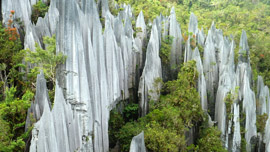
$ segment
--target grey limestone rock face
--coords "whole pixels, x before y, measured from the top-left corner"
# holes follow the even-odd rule
[[[203,28],[200,30],[199,31],[197,34],[197,38],[196,36],[197,42],[200,46],[204,47],[205,41],[205,35],[203,31]]]
[[[261,115],[265,114],[263,113],[269,114],[270,103],[269,99],[270,101],[269,91],[268,87],[264,85],[263,78],[260,76],[258,76],[257,85],[257,97],[259,100],[259,104],[257,108],[257,114]]]
[[[39,80],[39,75],[37,86],[41,85],[41,89],[37,89],[36,100],[29,110],[26,126],[30,126],[30,113],[33,113],[38,121],[32,133],[32,139],[30,151],[108,151],[109,144],[108,137],[108,128],[109,112],[117,103],[120,100],[129,98],[129,88],[134,86],[135,75],[138,75],[136,70],[136,64],[141,65],[143,61],[141,60],[143,40],[146,35],[146,28],[142,13],[139,17],[137,26],[142,28],[142,32],[137,40],[142,44],[139,48],[134,38],[130,17],[132,17],[131,6],[125,6],[125,8],[118,17],[112,16],[108,9],[106,0],[102,1],[103,14],[106,22],[104,33],[102,31],[102,26],[100,22],[98,8],[93,0],[88,1],[66,0],[51,0],[49,10],[44,18],[39,18],[36,25],[32,24],[30,19],[31,13],[31,5],[37,2],[27,0],[21,1],[11,0],[13,1],[3,1],[3,8],[4,20],[8,20],[9,10],[15,10],[15,18],[21,18],[25,27],[24,47],[34,51],[36,42],[39,46],[43,46],[42,39],[45,36],[51,36],[56,33],[56,38],[57,52],[61,52],[67,56],[66,63],[57,69],[57,78],[59,85],[56,95],[54,108],[51,112],[49,102],[44,99],[48,98],[44,85],[45,79]],[[64,90],[62,95],[59,94],[59,88]],[[125,26],[123,25],[122,20],[125,20]],[[58,100],[64,101],[63,102],[58,104]],[[49,141],[46,137],[49,137]]]
[[[206,87],[206,83],[203,71],[203,65],[201,59],[200,53],[197,47],[196,47],[194,51],[193,52],[192,56],[192,60],[195,60],[196,62],[197,69],[199,74],[198,85],[198,90],[200,97],[202,109],[205,111],[207,111],[208,107],[207,106],[207,96]]]
[[[179,66],[181,62],[182,54],[182,42],[183,40],[180,26],[176,19],[175,9],[173,8],[172,7],[171,12],[169,18],[169,35],[173,37],[172,47],[171,48],[170,65],[173,71],[176,71],[172,68],[178,66]]]
[[[249,63],[250,62],[249,59],[250,61],[249,56],[249,48],[247,38],[246,32],[243,30],[242,33],[239,46],[240,50],[239,48],[239,62],[245,62]]]
[[[59,23],[57,26],[57,52],[63,52],[67,57],[67,62],[59,69],[57,73],[61,88],[64,88],[65,97],[75,111],[79,121],[79,126],[81,134],[86,140],[82,140],[82,146],[79,151],[108,151],[109,146],[108,133],[109,112],[119,101],[129,98],[129,88],[133,87],[136,67],[138,54],[138,50],[133,37],[132,25],[129,16],[131,16],[130,11],[130,6],[126,6],[117,17],[112,16],[108,10],[105,16],[105,28],[103,33],[98,11],[94,1],[82,1],[81,6],[74,0],[63,1],[65,0],[57,0],[56,6],[59,11]],[[122,20],[126,23],[123,25]]]
[[[48,104],[48,108],[51,109],[51,103],[49,99],[46,83],[46,79],[44,77],[43,71],[41,71],[39,75],[37,77],[36,84],[36,88],[35,101],[31,103],[31,107],[28,109],[26,122],[25,126],[26,130],[32,125],[31,120],[32,119],[36,120],[36,121],[40,119],[43,114],[45,105]]]
[[[265,130],[265,134],[264,141],[266,149],[265,147],[266,152],[267,151],[270,151],[270,118],[268,113],[268,119],[266,123]]]
[[[158,82],[155,85],[155,81],[158,79],[162,79],[161,61],[159,55],[159,46],[160,46],[159,42],[159,38],[157,26],[155,20],[152,26],[152,27],[150,39],[147,48],[145,66],[142,75],[140,79],[139,88],[138,94],[139,94],[140,99],[139,103],[141,111],[141,116],[145,116],[148,112],[149,108],[148,106],[150,99],[155,101],[160,98],[159,97],[160,93],[158,90],[160,90],[161,86]]]
[[[191,60],[192,58],[192,53],[193,51],[191,47],[191,43],[192,35],[191,37],[189,34],[188,39],[186,42],[185,49],[184,58],[184,62],[187,62]]]
[[[26,25],[30,24],[31,12],[32,14],[31,5],[33,5],[30,0],[3,0],[2,2],[1,0],[2,6],[2,11],[3,23],[7,24],[9,19],[10,11],[13,10],[15,11],[15,13],[13,17],[15,19],[19,19]]]
[[[146,149],[144,139],[144,132],[141,132],[140,134],[132,138],[131,144],[130,147],[130,152],[146,152]]]
[[[234,103],[234,112],[233,116],[234,116],[233,120],[234,124],[233,139],[232,151],[235,152],[240,152],[241,150],[241,140],[240,125],[239,118],[240,120],[240,113],[239,104]]]
[[[268,118],[265,129],[264,136],[257,135],[256,122],[256,114],[270,114],[269,88],[264,85],[262,77],[258,76],[257,89],[257,97],[252,91],[252,74],[249,56],[249,49],[246,31],[242,32],[239,48],[239,62],[237,67],[234,62],[235,43],[222,35],[224,34],[212,24],[206,37],[202,29],[199,31],[197,17],[191,12],[188,31],[193,33],[196,37],[196,48],[191,47],[191,35],[186,43],[184,56],[182,56],[183,48],[182,44],[183,40],[180,26],[176,19],[176,14],[173,7],[169,17],[159,16],[150,24],[152,28],[149,43],[146,45],[147,29],[142,11],[138,16],[135,27],[140,29],[133,38],[132,20],[134,19],[130,5],[121,5],[124,9],[115,17],[110,13],[107,0],[99,0],[102,16],[105,20],[105,28],[102,27],[99,14],[99,8],[94,0],[51,0],[49,10],[44,18],[39,18],[36,25],[31,23],[31,6],[35,4],[38,0],[2,0],[2,7],[3,21],[8,22],[10,10],[15,10],[14,18],[20,18],[23,23],[25,32],[24,47],[35,52],[35,42],[44,48],[42,37],[56,35],[57,53],[61,52],[67,56],[66,63],[57,69],[57,82],[54,105],[52,111],[50,104],[46,87],[46,81],[42,73],[37,77],[37,89],[35,99],[28,111],[26,129],[31,125],[31,112],[37,121],[32,132],[32,138],[30,151],[51,151],[55,152],[70,151],[93,151],[100,152],[109,150],[108,125],[110,110],[121,100],[128,99],[131,95],[129,90],[135,86],[138,87],[138,92],[141,116],[145,116],[148,111],[150,100],[158,100],[161,86],[159,80],[178,72],[172,67],[177,67],[183,62],[194,60],[199,74],[198,89],[201,99],[201,104],[204,111],[210,110],[222,133],[225,147],[229,150],[235,152],[241,152],[240,113],[245,113],[245,138],[247,142],[247,151],[252,151],[251,145],[255,139],[259,138],[266,144],[266,151],[270,151],[270,118]],[[169,70],[165,72],[159,56],[161,43],[167,36],[172,36],[173,40],[170,59]],[[146,151],[143,139],[143,132],[132,139],[130,151]],[[224,101],[228,93],[235,95],[236,88],[240,89],[232,104],[228,110]],[[202,60],[198,46],[204,49]],[[147,45],[146,55],[142,48]],[[256,107],[256,96],[259,103],[257,110]],[[230,119],[226,120],[230,114],[234,114]],[[209,122],[214,125],[210,117]],[[142,73],[140,78],[140,69]]]
[[[196,35],[198,32],[198,22],[197,17],[193,14],[195,13],[191,13],[189,21],[188,32],[191,32]]]
[[[139,67],[142,68],[143,68],[143,47],[145,46],[147,34],[145,21],[144,20],[144,16],[142,11],[141,11],[137,19],[136,23],[136,27],[139,31],[138,33],[137,31],[135,42],[139,50]]]
[[[74,151],[78,150],[81,146],[81,142],[80,137],[81,137],[78,126],[78,119],[70,112],[71,108],[70,104],[66,102],[63,95],[62,90],[57,84],[56,88],[54,106],[52,112],[50,109],[50,104],[48,101],[48,96],[43,94],[46,94],[46,85],[43,84],[47,81],[44,79],[43,72],[37,77],[37,86],[36,98],[33,106],[40,105],[41,110],[42,114],[35,125],[32,131],[32,138],[31,142],[30,151],[33,152],[53,151],[57,152],[68,151]],[[34,114],[38,114],[39,112],[33,111]]]
[[[204,48],[203,63],[203,67],[206,81],[206,85],[208,96],[208,104],[211,112],[214,108],[215,96],[215,90],[217,89],[218,81],[218,68],[216,56],[215,43],[215,39],[216,35],[215,34],[216,30],[213,23],[211,28],[208,32],[208,36],[207,36]]]
[[[245,138],[247,142],[247,143],[246,147],[248,151],[251,151],[251,139],[254,135],[256,138],[257,134],[256,119],[256,100],[254,92],[250,89],[249,79],[247,75],[248,74],[245,74],[244,81],[244,87],[243,108],[244,111],[246,116],[245,126],[245,130],[247,131],[245,134]]]

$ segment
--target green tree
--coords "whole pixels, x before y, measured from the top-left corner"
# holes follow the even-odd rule
[[[6,97],[4,101],[0,103],[0,151],[6,152],[13,151],[23,151],[25,146],[25,144],[24,140],[28,137],[29,133],[30,132],[25,132],[25,120],[27,115],[27,111],[30,106],[31,100],[32,100],[34,95],[32,92],[28,91],[23,95],[21,99],[16,98],[15,96],[16,88],[14,87],[10,87],[12,88],[6,90]]]
[[[37,75],[42,69],[46,78],[48,82],[47,84],[49,91],[50,98],[52,99],[54,95],[54,90],[56,78],[56,67],[60,64],[64,63],[66,59],[66,56],[61,53],[56,54],[56,45],[55,36],[51,37],[44,37],[44,43],[46,47],[46,49],[42,49],[37,43],[35,52],[28,49],[24,51],[26,51],[25,61],[26,61],[34,65],[34,66],[30,71],[28,74],[28,77],[33,89],[35,88],[35,84],[34,83]]]
[[[43,18],[48,10],[49,8],[49,2],[47,3],[45,3],[40,0],[34,5],[33,6],[33,10],[31,18],[32,22],[36,24],[39,17],[42,17]]]

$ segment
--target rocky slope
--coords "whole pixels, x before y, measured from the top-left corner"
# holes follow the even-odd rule
[[[166,17],[160,15],[153,22],[149,42],[146,41],[147,30],[142,11],[137,18],[135,27],[141,29],[134,38],[134,28],[131,20],[135,20],[130,6],[122,5],[123,9],[116,17],[110,13],[107,0],[98,1],[98,6],[94,0],[51,0],[49,10],[44,18],[39,18],[36,25],[31,23],[31,6],[37,2],[33,0],[2,0],[2,6],[3,22],[8,22],[10,9],[16,11],[15,18],[21,18],[24,27],[16,23],[17,28],[25,30],[24,41],[24,47],[35,51],[35,42],[43,46],[42,37],[56,34],[57,52],[63,52],[67,57],[66,63],[57,70],[57,82],[54,105],[52,109],[49,101],[42,72],[37,79],[37,89],[35,101],[29,110],[29,116],[32,112],[38,121],[33,128],[30,151],[60,151],[109,151],[108,124],[110,110],[114,108],[119,101],[127,99],[132,96],[137,96],[137,88],[140,108],[140,116],[147,115],[150,100],[158,100],[160,84],[155,85],[156,80],[160,78],[167,80],[168,75],[173,78],[178,72],[174,67],[190,60],[195,60],[199,74],[198,85],[198,91],[201,97],[202,110],[210,111],[209,115],[217,124],[222,133],[222,138],[227,149],[236,152],[241,151],[241,138],[247,141],[246,147],[248,151],[263,150],[270,151],[270,118],[268,118],[264,132],[258,133],[256,126],[256,115],[270,114],[269,89],[265,86],[261,77],[258,78],[257,89],[257,96],[254,92],[252,75],[249,57],[249,50],[246,34],[244,30],[241,37],[238,64],[234,63],[234,56],[235,44],[232,37],[228,38],[223,36],[222,30],[216,29],[213,23],[206,36],[203,31],[198,29],[197,17],[191,13],[188,31],[192,33],[184,43],[180,26],[176,20],[175,8],[172,8],[170,16]],[[169,35],[174,38],[171,49],[169,69],[163,69],[161,60],[159,56],[162,39]],[[132,139],[131,151],[145,151],[143,133]],[[231,96],[232,104],[224,103],[229,93]],[[100,18],[100,14],[105,20],[105,28],[103,28]],[[241,137],[241,126],[245,128],[245,136]],[[203,55],[199,50],[199,45],[204,48]],[[147,45],[146,55],[142,49]],[[260,106],[255,107],[257,98]],[[194,47],[193,40],[198,44]],[[30,124],[29,117],[26,126]],[[244,118],[243,122],[239,121]]]

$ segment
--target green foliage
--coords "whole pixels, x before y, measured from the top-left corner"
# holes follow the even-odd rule
[[[21,43],[19,39],[17,40],[9,40],[9,36],[7,32],[5,32],[5,27],[4,29],[0,23],[0,55],[1,53],[0,59],[0,63],[4,63],[9,67],[13,65],[15,59],[12,57],[15,56],[22,48],[22,47]]]
[[[22,48],[21,42],[19,38],[14,39],[10,39],[10,35],[7,31],[7,29],[2,27],[2,24],[0,24],[0,72],[0,100],[4,99],[5,88],[10,86],[15,85],[15,80],[20,80],[22,75],[18,75],[19,71],[18,67],[19,67],[18,63],[20,63],[22,59],[20,51]]]
[[[182,109],[181,116],[181,117],[185,124],[189,124],[190,128],[192,126],[192,122],[197,122],[201,120],[202,120],[202,118],[203,112],[201,108],[199,95],[196,89],[197,85],[196,82],[198,78],[198,73],[196,70],[196,62],[194,61],[188,61],[190,62],[183,64],[185,65],[181,68],[181,72],[178,75],[178,76],[177,80],[167,82],[165,85],[164,90],[168,92],[169,94],[161,100],[164,100],[169,103]]]
[[[33,4],[33,9],[31,18],[32,22],[36,24],[39,17],[42,17],[43,18],[48,10],[49,8],[49,4],[46,4],[44,3],[40,0],[34,5]]]
[[[30,49],[25,50],[26,54],[25,57],[25,61],[29,62],[34,65],[35,65],[28,74],[28,77],[32,85],[33,84],[34,84],[37,74],[39,74],[41,70],[43,70],[45,77],[48,81],[48,85],[49,93],[51,101],[53,101],[55,82],[55,74],[57,66],[65,62],[66,58],[66,56],[61,53],[56,54],[56,45],[55,36],[51,37],[44,37],[44,43],[46,46],[46,50],[43,49],[36,44],[36,50],[34,51],[28,50]],[[31,87],[35,88],[35,85]]]
[[[60,54],[56,55],[56,47],[55,36],[51,37],[53,38],[48,37],[44,37],[44,44],[47,45],[46,50],[42,49],[38,44],[35,45],[36,49],[36,51],[32,51],[28,49],[26,51],[27,53],[25,59],[26,61],[36,65],[33,69],[31,69],[30,77],[31,77],[35,78],[38,73],[39,75],[40,70],[43,70],[44,73],[46,78],[50,80],[48,81],[54,82],[55,80],[55,70],[57,65],[64,63],[64,62],[66,58],[62,53],[58,53]]]
[[[162,39],[161,46],[159,55],[161,59],[161,60],[163,63],[164,64],[169,64],[170,60],[171,45],[173,41],[173,37],[171,36],[167,36],[163,41]]]
[[[263,115],[257,115],[256,123],[257,131],[263,133],[264,133],[266,122],[268,118],[268,116],[265,112]]]
[[[111,0],[109,0],[109,9],[112,15],[117,16],[119,12],[125,10],[122,8],[116,9],[114,3],[115,5],[115,2]]]
[[[145,142],[147,149],[149,149],[152,151],[163,151],[178,152],[182,146],[183,150],[185,146],[185,136],[184,138],[183,134],[178,134],[176,131],[176,130],[169,128],[164,128],[158,123],[154,121],[153,121],[146,126],[145,135]]]
[[[181,151],[186,150],[187,147],[185,139],[185,132],[191,127],[203,120],[203,112],[201,108],[199,96],[198,92],[196,90],[196,81],[198,77],[198,74],[196,70],[196,61],[190,61],[183,66],[180,71],[178,75],[178,79],[173,81],[167,82],[164,86],[167,92],[160,99],[160,101],[153,103],[153,107],[151,111],[146,116],[141,118],[137,121],[129,122],[122,127],[117,135],[120,145],[122,151],[128,151],[132,137],[136,136],[138,134],[144,129],[146,146],[149,151]]]
[[[200,134],[200,138],[198,142],[198,146],[199,148],[198,152],[226,152],[225,148],[223,146],[221,139],[220,140],[221,133],[218,129],[217,127],[208,127],[210,128],[206,128],[202,129],[202,130]]]
[[[164,15],[168,15],[170,11],[170,8],[173,6],[172,3],[167,3],[162,1],[156,0],[118,0],[118,2],[119,4],[124,3],[132,4],[130,5],[133,7],[135,16],[138,16],[141,10],[142,12],[143,10],[144,16],[146,21],[153,21],[153,20],[155,17],[160,15],[161,12]]]
[[[224,100],[226,108],[227,120],[226,118],[227,122],[233,118],[233,113],[231,113],[231,111],[234,101],[237,100],[238,96],[238,91],[239,87],[237,87],[236,86],[235,91],[232,91],[228,93]]]
[[[110,113],[109,127],[108,134],[109,134],[110,148],[112,148],[116,145],[117,141],[117,137],[116,136],[119,132],[120,128],[124,125],[124,120],[121,115],[117,111],[113,110]]]
[[[24,94],[22,98],[20,99],[15,98],[15,96],[16,88],[12,87],[8,90],[6,90],[6,98],[4,102],[0,103],[0,142],[0,151],[23,151],[24,149],[25,144],[23,140],[27,138],[29,133],[24,133],[25,119],[27,114],[27,110],[30,106],[30,103],[34,95],[32,92],[28,91]]]
[[[257,74],[262,75],[266,85],[270,86],[270,74],[269,70],[270,58],[270,28],[268,28],[270,25],[270,1],[266,0],[258,0],[254,1],[246,0],[236,0],[238,1],[226,0],[222,1],[218,0],[166,0],[118,0],[118,3],[130,3],[134,10],[136,17],[142,9],[146,21],[152,20],[161,13],[165,16],[170,14],[170,10],[174,5],[177,19],[181,26],[181,31],[187,31],[188,27],[190,12],[193,12],[198,18],[200,28],[209,29],[211,25],[212,21],[214,21],[217,27],[223,30],[223,34],[226,36],[232,35],[236,45],[235,54],[235,63],[237,63],[238,57],[239,45],[242,29],[246,30],[248,38],[248,42],[250,47],[250,56],[252,69],[257,69]]]
[[[129,122],[132,121],[137,120],[138,116],[138,111],[139,107],[138,104],[130,103],[132,104],[127,104],[129,105],[125,106],[123,113],[123,115],[125,122]]]
[[[144,130],[145,126],[145,122],[141,119],[140,118],[138,122],[134,121],[135,122],[129,122],[124,125],[120,130],[118,134],[116,136],[120,144],[120,147],[121,151],[129,151],[131,141],[133,137],[137,135],[143,130]]]
[[[241,152],[247,152],[246,147],[247,143],[245,137],[245,132],[246,134],[245,128],[240,126],[241,140]]]

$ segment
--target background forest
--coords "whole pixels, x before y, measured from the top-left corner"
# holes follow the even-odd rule
[[[145,137],[146,147],[152,151],[225,151],[219,138],[220,134],[216,127],[211,127],[207,126],[208,117],[206,117],[201,109],[198,92],[196,90],[196,79],[197,73],[194,62],[189,62],[181,68],[177,80],[165,82],[161,91],[163,95],[157,104],[152,104],[150,113],[145,117],[138,119],[138,107],[137,103],[132,103],[126,106],[122,114],[112,110],[111,115],[109,132],[110,138],[110,149],[118,145],[122,151],[128,151],[130,142],[133,136],[137,135],[141,130],[145,130]],[[44,46],[40,47],[36,44],[36,52],[25,50],[21,38],[23,35],[23,29],[18,29],[14,27],[15,23],[20,25],[20,20],[13,20],[13,16],[15,12],[11,10],[9,23],[1,23],[0,28],[0,151],[8,152],[11,151],[24,151],[27,142],[29,142],[29,135],[32,128],[25,128],[27,110],[30,106],[34,98],[36,76],[42,69],[46,78],[51,102],[53,102],[54,89],[55,83],[55,70],[57,66],[65,61],[65,57],[61,54],[56,55],[55,41],[55,37],[49,38],[44,38]],[[119,4],[125,3],[131,5],[136,17],[142,9],[147,23],[151,22],[154,18],[162,13],[165,16],[169,15],[172,7],[175,7],[176,15],[184,37],[189,34],[187,31],[190,13],[193,12],[198,18],[200,28],[207,32],[214,20],[216,27],[223,30],[224,35],[232,36],[236,42],[236,47],[238,47],[242,29],[246,30],[248,38],[250,50],[251,65],[253,71],[254,87],[256,87],[256,80],[258,75],[263,76],[266,85],[270,86],[270,71],[268,70],[270,66],[270,0],[116,0],[115,2]],[[32,22],[36,23],[38,17],[44,17],[49,5],[39,1],[33,8]],[[193,126],[198,126],[199,134],[195,145],[187,145],[184,133]],[[116,15],[121,9],[116,9],[112,6],[113,2],[110,0],[110,9],[112,13]],[[166,55],[166,50],[170,50],[170,41],[162,43]],[[237,63],[239,48],[235,48],[235,63]],[[265,118],[260,121],[265,124]],[[37,120],[30,120],[34,122]]]

